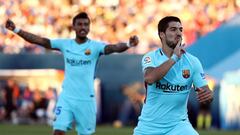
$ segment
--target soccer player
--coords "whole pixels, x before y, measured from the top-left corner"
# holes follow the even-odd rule
[[[95,132],[96,122],[96,101],[94,93],[94,73],[97,62],[101,54],[110,54],[116,52],[120,53],[128,49],[128,48],[136,46],[138,44],[138,40],[137,36],[130,37],[128,43],[122,43],[112,44],[106,45],[105,43],[93,40],[88,38],[87,35],[90,29],[90,19],[86,12],[81,12],[73,18],[72,25],[76,35],[75,39],[50,39],[38,36],[31,33],[25,31],[16,27],[12,20],[6,20],[6,28],[16,33],[21,37],[27,41],[35,44],[39,45],[48,49],[58,50],[62,52],[64,57],[65,69],[65,76],[64,81],[62,86],[63,90],[59,96],[55,111],[56,119],[53,124],[54,131],[53,134],[56,135],[64,135],[66,131],[72,128],[73,121],[76,125],[76,129],[79,135],[89,135]]]
[[[160,20],[158,26],[158,34],[160,38],[162,44],[162,48],[150,52],[144,55],[142,60],[142,64],[144,75],[144,80],[146,84],[146,97],[141,114],[139,118],[138,124],[134,131],[134,135],[198,135],[190,123],[188,118],[187,109],[187,104],[189,93],[193,84],[194,86],[198,88],[197,93],[199,102],[202,104],[209,104],[213,100],[213,96],[212,92],[209,88],[206,80],[204,74],[202,66],[198,59],[184,50],[184,45],[182,45],[182,34],[183,28],[180,19],[176,17],[172,16],[167,16]]]

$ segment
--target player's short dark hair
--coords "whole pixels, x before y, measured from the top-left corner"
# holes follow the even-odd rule
[[[160,35],[160,32],[165,32],[168,27],[169,22],[180,22],[181,24],[181,20],[177,17],[173,16],[167,16],[163,18],[159,21],[158,26],[158,32]]]
[[[73,18],[72,23],[74,25],[77,19],[88,19],[90,23],[90,18],[89,18],[87,13],[85,12],[81,12],[79,13]]]

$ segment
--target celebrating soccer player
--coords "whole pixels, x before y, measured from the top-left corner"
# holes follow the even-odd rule
[[[182,34],[183,28],[180,19],[176,17],[172,16],[167,16],[160,20],[158,26],[158,33],[163,47],[145,54],[142,60],[142,65],[144,74],[144,78],[146,85],[147,92],[145,101],[139,120],[137,127],[134,130],[134,135],[199,135],[193,128],[189,121],[187,111],[187,103],[190,90],[191,90],[192,84],[197,87],[198,97],[200,104],[209,104],[213,99],[213,93],[209,88],[206,80],[204,74],[202,66],[199,60],[194,56],[190,54],[184,50],[184,45],[182,45]]]
[[[127,43],[110,44],[108,45],[102,42],[92,40],[87,37],[90,29],[90,19],[86,12],[81,12],[74,17],[72,22],[73,30],[75,31],[76,35],[75,39],[50,39],[38,36],[20,29],[10,20],[6,20],[6,28],[14,32],[27,41],[31,43],[39,45],[48,49],[57,50],[61,51],[64,55],[65,71],[65,76],[64,81],[62,86],[63,90],[59,96],[55,111],[56,119],[53,124],[54,131],[53,135],[64,135],[67,130],[72,128],[72,122],[75,121],[77,131],[79,135],[89,135],[95,132],[96,122],[96,98],[95,100],[93,81],[94,83],[94,73],[97,62],[101,54],[110,54],[116,52],[120,53],[126,50],[131,47],[137,46],[138,42],[137,36],[132,36]]]

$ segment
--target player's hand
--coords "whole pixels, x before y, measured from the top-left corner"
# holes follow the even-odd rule
[[[129,43],[131,47],[134,47],[138,45],[139,41],[138,37],[135,35],[133,36],[131,36],[129,40]]]
[[[180,38],[175,48],[174,49],[174,54],[175,54],[180,58],[183,53],[185,53],[185,48],[184,50],[185,44],[182,44],[182,38]]]
[[[6,21],[5,27],[10,30],[13,31],[16,27],[13,21],[9,19]]]
[[[207,104],[212,102],[213,98],[213,92],[209,89],[197,88],[196,92],[197,90],[197,96],[198,100],[200,103],[201,104]]]

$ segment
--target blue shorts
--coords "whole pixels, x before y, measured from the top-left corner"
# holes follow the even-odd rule
[[[91,134],[95,132],[96,124],[96,102],[94,101],[86,101],[76,100],[66,99],[62,97],[59,97],[56,107],[55,112],[56,119],[54,120],[53,125],[54,130],[59,130],[66,131],[72,129],[72,125],[74,124],[76,125],[76,129],[79,135],[80,134]]]
[[[177,125],[173,126],[167,126],[165,125],[152,127],[146,126],[149,124],[146,124],[146,125],[140,122],[134,130],[134,131],[133,135],[199,135],[192,126],[188,120],[184,120],[186,121],[180,121]]]

